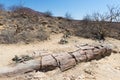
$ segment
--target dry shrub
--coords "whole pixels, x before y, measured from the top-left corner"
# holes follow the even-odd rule
[[[44,12],[44,13],[46,17],[50,17],[54,14],[52,12],[48,10],[49,11]]]
[[[9,30],[3,30],[0,35],[0,43],[7,44],[11,44],[20,42],[24,42],[28,44],[29,43],[34,41],[38,41],[36,40],[40,41],[47,40],[49,37],[49,33],[43,29],[36,31],[26,31],[24,30],[19,33],[16,33],[16,31],[12,29],[11,30],[7,29]]]
[[[50,35],[49,32],[46,31],[42,29],[38,30],[36,38],[41,41],[46,40],[48,39]]]
[[[8,43],[6,44],[11,43],[16,43],[16,40],[14,36],[15,31],[13,29],[10,29],[6,30],[2,30],[0,36],[0,43]]]
[[[27,43],[34,41],[34,33],[32,33],[28,31],[23,31],[21,32],[15,36],[17,41],[18,42],[22,42],[20,41]]]
[[[35,41],[39,40],[37,41],[43,41],[48,39],[49,37],[49,33],[41,29],[42,30],[35,31],[37,32],[28,31],[24,31],[20,33],[20,34],[16,36],[17,40],[17,42],[23,41],[23,42],[27,43]]]
[[[98,21],[84,20],[80,23],[82,24],[78,26],[76,31],[75,34],[76,36],[80,36],[81,37],[94,39],[101,40],[105,40],[105,38],[107,35],[107,29],[105,28],[109,26],[105,24],[108,23],[103,21],[104,22],[100,21],[96,22]]]

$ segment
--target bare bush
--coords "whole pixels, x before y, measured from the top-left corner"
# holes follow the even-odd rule
[[[78,29],[79,32],[79,30],[80,29],[80,30],[82,33],[79,35],[82,35],[84,37],[89,38],[100,40],[105,40],[105,35],[106,37],[107,31],[105,30],[105,26],[107,26],[106,17],[106,15],[105,14],[101,14],[97,12],[95,13],[94,13],[91,15],[86,15],[84,19],[83,17],[82,25],[84,25],[84,28],[81,28]],[[85,31],[87,33],[83,35],[84,34],[81,34],[84,32],[81,31]]]
[[[54,14],[52,12],[48,10],[49,11],[44,12],[44,14],[48,17],[52,16]]]
[[[115,5],[111,6],[108,5],[107,7],[108,9],[108,16],[107,14],[108,21],[113,22],[120,22],[120,7],[118,6],[113,6]]]
[[[70,13],[67,12],[65,15],[66,20],[67,19],[71,19],[69,20],[73,19]]]
[[[92,21],[91,18],[91,16],[87,14],[87,15],[84,16],[82,20],[85,21]]]

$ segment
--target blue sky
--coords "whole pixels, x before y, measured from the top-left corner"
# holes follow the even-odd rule
[[[54,16],[64,16],[66,12],[70,13],[74,19],[83,19],[81,18],[87,14],[91,14],[95,12],[99,12],[102,13],[107,11],[107,9],[106,5],[120,5],[120,0],[21,0],[24,5],[24,6],[29,7],[35,10],[42,12],[44,12],[48,10],[52,12]],[[0,0],[0,4],[1,3],[8,7],[8,6],[15,5],[20,3],[20,0]]]

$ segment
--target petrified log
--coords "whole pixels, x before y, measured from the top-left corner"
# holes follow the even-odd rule
[[[77,64],[76,63],[84,62],[89,61],[94,59],[98,59],[97,60],[103,57],[108,56],[110,55],[112,51],[109,47],[105,46],[86,46],[82,48],[80,48],[80,49],[73,52],[67,53],[68,52],[56,54],[50,54],[42,56],[42,55],[40,56],[39,54],[40,59],[38,60],[39,59],[35,60],[31,60],[21,63],[19,63],[14,66],[10,66],[2,68],[0,68],[0,76],[11,76],[15,75],[22,74],[32,71],[37,70],[46,71],[54,69],[57,67],[59,67],[61,71],[64,71],[73,67]]]
[[[86,51],[81,50],[77,50],[79,51],[76,51],[72,53],[70,53],[75,59],[77,63],[84,62],[88,59],[87,58],[85,52]]]
[[[58,64],[58,68],[59,67],[61,71],[64,71],[70,68],[71,68],[76,65],[76,61],[75,60],[70,54],[66,53],[62,53],[58,54],[54,54],[52,55],[56,60]]]
[[[53,56],[51,55],[46,55],[48,56],[43,56],[41,60],[41,65],[40,70],[45,71],[52,70],[56,68],[57,67],[57,63]]]
[[[0,76],[11,76],[15,75],[22,74],[36,70],[40,68],[41,64],[40,65],[40,60],[31,60],[29,61],[25,61],[27,62],[17,64],[13,66],[3,67],[5,68],[0,68]]]

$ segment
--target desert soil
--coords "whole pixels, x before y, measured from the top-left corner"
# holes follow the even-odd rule
[[[12,58],[16,55],[20,55],[31,54],[32,51],[45,51],[51,54],[52,53],[66,52],[70,52],[78,49],[78,46],[82,44],[88,44],[92,45],[97,44],[95,45],[102,44],[108,44],[114,51],[118,51],[116,53],[112,53],[111,55],[99,60],[94,60],[90,62],[88,62],[80,63],[73,68],[68,70],[64,72],[62,72],[58,69],[52,70],[53,71],[43,72],[32,72],[27,74],[19,75],[14,77],[0,78],[0,80],[119,80],[120,78],[120,40],[118,40],[110,38],[106,38],[106,41],[101,43],[100,43],[97,41],[92,40],[88,39],[80,38],[71,36],[68,40],[69,43],[63,45],[59,44],[58,43],[62,37],[63,34],[57,34],[50,36],[50,40],[45,41],[41,42],[35,42],[28,44],[21,43],[15,44],[1,44],[0,47],[0,67],[3,67],[12,64]]]

